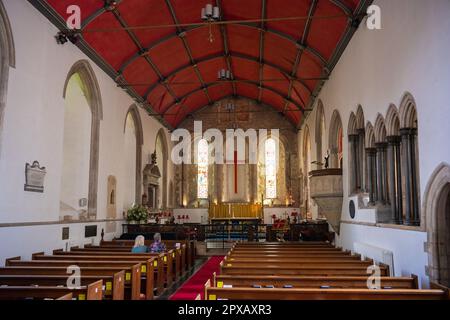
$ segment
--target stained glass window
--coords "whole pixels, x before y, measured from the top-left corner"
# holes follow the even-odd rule
[[[276,175],[277,167],[277,163],[276,144],[274,139],[268,139],[265,144],[265,170],[266,176],[265,174],[266,182],[266,199],[273,199],[277,197]]]
[[[198,163],[197,186],[198,184],[197,197],[200,199],[207,199],[208,197],[208,142],[204,139],[199,141],[198,146]]]

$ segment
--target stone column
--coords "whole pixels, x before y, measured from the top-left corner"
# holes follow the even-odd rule
[[[368,188],[369,196],[369,203],[370,205],[374,205],[377,200],[376,193],[376,187],[377,183],[376,174],[376,158],[377,150],[374,148],[367,148],[366,151],[367,158],[368,176],[368,184],[369,190]]]
[[[416,145],[417,129],[413,128],[405,128],[400,130],[402,138],[403,152],[403,162],[405,182],[405,202],[406,224],[414,226],[420,225],[420,219],[418,185],[416,153]]]
[[[358,134],[359,138],[358,145],[358,151],[359,169],[360,173],[359,174],[360,181],[359,182],[360,189],[365,193],[368,189],[367,182],[368,178],[367,177],[367,173],[365,169],[364,153],[365,139],[365,129],[363,128],[361,129],[357,129]]]
[[[387,137],[388,145],[387,155],[388,155],[389,170],[388,174],[389,186],[389,193],[390,201],[392,212],[392,223],[397,224],[402,224],[402,200],[400,166],[399,162],[400,146],[400,136],[391,136]]]
[[[412,201],[412,175],[411,150],[411,141],[410,129],[401,129],[400,131],[402,142],[402,164],[405,182],[405,225],[412,225],[412,212],[413,208]]]
[[[388,198],[387,193],[387,185],[386,170],[387,172],[386,163],[386,150],[387,146],[386,142],[376,143],[377,153],[377,158],[376,156],[377,162],[377,195],[378,203],[383,205],[387,203]]]
[[[350,180],[351,186],[351,193],[355,193],[357,192],[359,188],[358,182],[359,180],[358,155],[357,149],[358,151],[358,142],[359,136],[357,135],[352,134],[348,136],[349,138],[349,144],[351,155],[351,165],[352,167]]]

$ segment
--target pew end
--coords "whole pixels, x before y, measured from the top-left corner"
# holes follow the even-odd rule
[[[124,300],[125,282],[125,271],[123,270],[114,274],[113,279],[112,296],[113,300]]]
[[[64,252],[64,249],[60,248],[61,249],[56,249],[52,251],[52,254],[55,255],[59,254],[60,252]]]
[[[103,280],[99,280],[87,286],[87,300],[102,300],[103,296],[103,290],[102,292],[103,284]]]
[[[446,301],[447,300],[450,300],[450,288],[444,286],[438,283],[434,282],[430,282],[430,289],[435,290],[442,290],[444,292]]]
[[[37,252],[32,254],[32,260],[36,260],[36,256],[43,255],[45,255],[45,252],[41,251],[43,252]]]
[[[11,266],[11,261],[17,260],[21,260],[21,256],[15,256],[17,257],[13,257],[5,259],[5,265],[6,267]]]
[[[415,289],[419,289],[419,287],[418,276],[414,274],[411,274],[411,278],[413,279],[413,284]]]
[[[204,294],[205,294],[204,296],[204,300],[208,300],[207,295],[207,291],[209,287],[210,289],[211,285],[211,281],[212,280],[208,279],[205,284],[204,287],[204,291],[205,289]]]
[[[56,299],[57,300],[71,300],[73,299],[73,295],[72,293],[68,293],[68,294],[62,296]]]
[[[216,287],[216,279],[217,275],[216,272],[213,272],[213,287]]]

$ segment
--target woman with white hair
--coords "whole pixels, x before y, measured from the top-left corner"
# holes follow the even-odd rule
[[[165,245],[161,241],[161,234],[159,233],[155,233],[154,237],[154,241],[149,248],[151,253],[159,253],[164,252],[167,250]]]
[[[136,237],[134,245],[132,249],[132,253],[147,253],[148,251],[147,245],[146,247],[145,244],[145,240],[144,236],[140,235]]]

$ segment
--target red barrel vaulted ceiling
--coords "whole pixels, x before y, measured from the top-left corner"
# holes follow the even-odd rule
[[[28,0],[63,31],[68,17],[67,6],[78,5],[81,9],[82,20],[81,39],[77,45],[135,99],[141,102],[150,114],[155,115],[170,128],[175,128],[189,115],[226,97],[246,97],[270,106],[282,114],[296,126],[300,124],[305,111],[310,109],[314,100],[360,23],[372,0],[118,0],[114,1],[98,0],[54,0],[38,1]],[[201,11],[208,3],[220,8],[222,24],[207,25],[201,18]],[[218,81],[218,71],[222,69],[231,70],[234,81]]]

